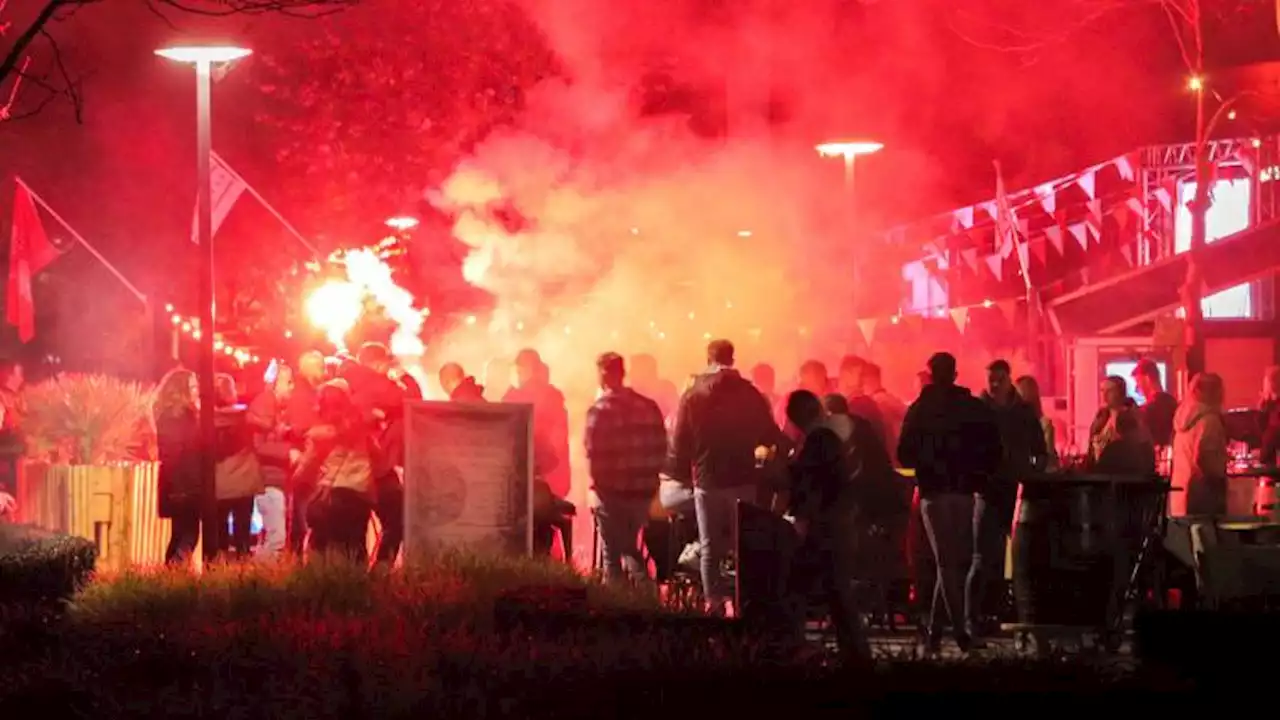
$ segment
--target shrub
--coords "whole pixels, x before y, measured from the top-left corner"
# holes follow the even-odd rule
[[[31,526],[0,524],[0,605],[13,609],[57,609],[82,589],[93,572],[97,553],[95,544],[84,539],[56,533]]]
[[[29,456],[42,461],[72,464],[100,464],[154,458],[154,443],[150,417],[153,389],[141,384],[105,375],[62,374],[27,388],[23,393],[27,412],[22,424]]]

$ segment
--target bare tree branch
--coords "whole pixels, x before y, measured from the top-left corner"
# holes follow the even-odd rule
[[[104,0],[47,0],[38,13],[7,47],[0,58],[0,88],[9,78],[22,79],[45,91],[45,95],[35,108],[14,113],[12,107],[0,108],[9,111],[9,120],[33,116],[56,99],[69,100],[78,123],[83,117],[83,76],[77,74],[66,61],[61,46],[48,29],[52,23],[65,19],[80,9]],[[147,8],[171,27],[175,25],[165,11],[170,10],[187,14],[215,17],[274,13],[299,18],[316,18],[335,13],[357,4],[360,0],[141,0]],[[52,70],[44,75],[18,69],[33,53],[32,43],[38,38],[45,39],[49,55],[47,66]],[[5,36],[11,27],[9,23],[0,23],[0,37]],[[0,0],[0,11],[7,5],[8,0]]]

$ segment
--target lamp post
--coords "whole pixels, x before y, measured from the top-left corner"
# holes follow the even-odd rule
[[[859,307],[861,274],[861,258],[856,201],[856,160],[859,156],[870,155],[883,149],[883,144],[872,141],[845,141],[825,142],[814,147],[821,157],[839,157],[843,159],[844,167],[844,189],[849,201],[849,216],[847,221],[852,242],[851,254],[852,258],[852,291],[850,299],[852,304],[852,313],[856,315]]]
[[[214,410],[216,401],[214,375],[214,259],[212,242],[211,153],[211,72],[213,64],[232,61],[250,55],[251,50],[227,45],[192,45],[165,48],[155,51],[158,56],[175,61],[194,64],[196,70],[197,130],[197,242],[200,248],[199,306],[198,367],[200,410],[199,424],[202,450],[201,477],[201,504],[203,555],[206,562],[214,560],[218,549],[218,523],[217,510],[215,476],[216,460],[214,452],[215,439]]]

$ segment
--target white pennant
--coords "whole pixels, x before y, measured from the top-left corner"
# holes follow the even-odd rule
[[[1029,259],[1029,243],[1018,243],[1016,250],[1018,257],[1020,267],[1024,269],[1029,268],[1030,264]]]
[[[986,263],[991,273],[998,281],[1002,281],[1003,257],[999,254],[991,255],[986,258]]]
[[[1086,194],[1090,199],[1094,199],[1096,192],[1096,176],[1094,168],[1090,168],[1081,174],[1077,179],[1077,184]]]
[[[1077,223],[1069,226],[1068,230],[1075,238],[1082,249],[1087,251],[1088,247],[1088,227],[1083,223]]]
[[[983,210],[989,215],[990,219],[997,221],[999,220],[999,204],[995,201],[988,201],[982,204]]]
[[[1129,155],[1123,155],[1115,159],[1114,164],[1119,175],[1122,180],[1131,181],[1135,180],[1134,164]]]
[[[957,225],[961,228],[966,229],[972,228],[974,223],[974,208],[970,206],[955,210],[953,213],[954,227]]]
[[[875,318],[858,320],[857,322],[859,329],[863,336],[865,341],[868,346],[872,344],[874,340],[874,335],[877,323]]]
[[[1034,191],[1045,213],[1052,215],[1056,210],[1056,191],[1054,182],[1049,182],[1036,187]]]

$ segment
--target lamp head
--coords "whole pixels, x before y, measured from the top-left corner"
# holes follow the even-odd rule
[[[848,159],[862,155],[868,155],[879,151],[884,147],[882,143],[870,141],[840,141],[819,144],[815,148],[822,157],[842,157]]]
[[[419,221],[417,218],[408,216],[395,216],[388,218],[385,222],[386,226],[398,231],[405,231],[413,229],[419,225]]]
[[[187,46],[174,46],[156,50],[155,54],[161,57],[175,61],[195,64],[228,62],[245,57],[253,53],[250,49],[226,45],[191,45]]]

